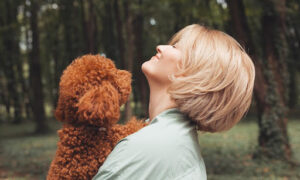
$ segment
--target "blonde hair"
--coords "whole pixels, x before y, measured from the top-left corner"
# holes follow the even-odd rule
[[[179,110],[188,115],[192,121],[196,123],[199,130],[211,132],[225,131],[234,126],[243,116],[247,111],[251,103],[255,74],[254,66],[252,61],[245,51],[235,39],[228,35],[218,30],[212,30],[196,24],[185,27],[173,36],[169,44],[177,46],[182,52],[182,60],[178,65],[179,73],[170,77],[172,83],[169,89],[169,93],[178,106]]]

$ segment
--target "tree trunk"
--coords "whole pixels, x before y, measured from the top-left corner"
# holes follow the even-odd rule
[[[288,19],[287,17],[286,21],[289,31],[286,31],[287,36],[287,41],[289,44],[289,49],[290,55],[288,64],[288,68],[290,73],[289,95],[287,96],[289,97],[288,102],[289,109],[293,109],[293,110],[297,111],[298,98],[299,94],[299,90],[300,90],[297,85],[298,85],[299,80],[296,72],[300,72],[300,65],[299,61],[300,53],[299,48],[300,50],[300,30],[299,26],[298,19],[300,19],[300,14],[295,12],[298,12],[297,7],[299,7],[300,5],[300,1],[287,1],[287,5],[286,6],[289,10]],[[299,42],[297,43],[294,42]]]
[[[24,99],[25,108],[26,116],[27,119],[33,119],[33,115],[31,101],[31,94],[29,90],[30,90],[30,78],[26,80],[26,84],[23,85],[26,85],[22,87],[24,92],[26,92],[26,99]],[[28,60],[28,64],[30,64],[30,58],[27,56],[30,56],[29,47],[31,47],[30,36],[31,36],[30,31],[30,27],[26,26],[25,27],[25,41],[27,49],[26,58]],[[30,22],[29,15],[28,15],[30,12],[30,6],[25,3],[25,5],[23,14],[25,18],[24,17],[25,24],[29,24]]]
[[[36,125],[35,133],[44,133],[48,131],[48,128],[46,124],[44,105],[44,100],[42,87],[41,72],[39,45],[39,41],[38,20],[38,12],[39,8],[38,1],[36,0],[31,0],[31,4],[30,11],[31,14],[30,19],[30,25],[32,33],[32,50],[30,56],[30,69],[31,91],[32,95],[31,95],[33,114]]]
[[[101,40],[102,48],[108,58],[113,59],[116,64],[117,67],[120,67],[120,62],[121,58],[119,54],[119,50],[117,45],[116,38],[114,37],[119,36],[115,34],[115,23],[114,15],[114,11],[113,2],[111,1],[105,1],[102,3],[104,3],[103,7],[104,9],[101,16],[102,18],[102,25]]]
[[[5,107],[5,109],[6,113],[4,117],[5,119],[9,118],[10,114],[10,105],[8,97],[8,93],[7,86],[5,84],[5,78],[4,73],[0,73],[0,78],[1,76],[0,81],[0,105],[4,105]],[[2,71],[3,66],[2,62],[0,65],[1,71]]]
[[[142,63],[144,62],[143,49],[143,28],[144,20],[141,7],[142,7],[142,0],[139,0],[139,4],[138,4],[140,8],[135,18],[133,23],[135,38],[135,42],[134,42],[136,50],[136,57],[135,57],[137,64],[135,67],[134,74],[137,79],[137,83],[135,87],[138,92],[135,92],[135,104],[136,104],[135,108],[135,112],[137,112],[137,109],[140,108],[141,112],[138,114],[143,117],[148,117],[148,107],[149,91],[147,81],[142,71],[141,70]],[[138,107],[139,101],[141,105],[141,107]]]
[[[259,137],[259,144],[258,151],[256,152],[254,157],[266,157],[274,159],[282,159],[291,160],[291,150],[288,139],[287,130],[287,120],[285,111],[284,88],[283,79],[282,75],[278,73],[281,69],[279,65],[280,57],[276,56],[278,53],[275,47],[275,43],[273,40],[280,37],[276,36],[275,30],[278,24],[278,20],[275,15],[275,12],[270,14],[270,11],[263,11],[265,12],[262,18],[262,27],[265,52],[265,61],[262,62],[255,53],[254,44],[251,38],[250,30],[247,24],[244,7],[242,1],[236,0],[227,0],[233,26],[233,31],[235,36],[242,45],[250,48],[250,56],[251,56],[256,68],[256,78],[254,90],[254,98],[255,96],[258,111]],[[281,66],[285,66],[284,62]],[[263,7],[270,7],[269,5]]]
[[[54,97],[52,101],[54,111],[56,109],[58,98],[59,84],[61,72],[61,67],[59,67],[59,60],[61,60],[58,55],[60,50],[57,46],[54,50],[53,55],[54,59],[53,57],[54,63],[54,84],[53,97]],[[59,42],[59,39],[56,39],[55,41],[55,45],[58,46]]]
[[[124,9],[125,22],[126,38],[126,69],[132,73],[133,72],[133,68],[134,50],[134,41],[133,24],[133,15],[129,4],[128,1],[124,1],[123,3]],[[132,111],[131,102],[131,98],[129,98],[129,100],[125,105],[125,119],[128,120],[132,117]]]
[[[76,1],[72,0],[60,0],[58,1],[59,9],[59,14],[61,22],[63,26],[64,48],[64,59],[59,66],[60,68],[61,66],[61,73],[65,67],[73,61],[77,56],[82,55],[82,52],[84,52],[84,40],[85,36],[81,36],[82,32],[84,32],[82,27],[78,22],[80,18],[82,18],[80,15],[81,11],[79,6],[74,5]]]
[[[14,65],[19,62],[20,55],[19,50],[19,27],[17,18],[19,2],[8,1],[4,1],[0,3],[6,7],[5,16],[0,18],[2,30],[1,36],[3,43],[2,56],[4,68],[3,68],[6,79],[6,84],[8,92],[8,103],[12,102],[12,106],[14,110],[14,114],[13,123],[21,123],[21,108],[20,93],[18,90],[18,72]]]
[[[125,51],[124,47],[125,47],[124,43],[123,30],[123,23],[121,19],[119,7],[118,0],[114,0],[113,3],[114,10],[114,14],[116,19],[116,28],[117,36],[118,48],[119,56],[120,68],[123,69],[125,68]]]
[[[97,22],[95,12],[95,6],[93,0],[88,0],[87,3],[87,8],[85,8],[85,1],[81,0],[82,12],[83,26],[86,48],[86,53],[93,53],[93,54],[97,52],[96,42],[97,38]]]
[[[264,42],[264,58],[266,59],[265,68],[266,70],[264,74],[267,81],[268,86],[266,100],[266,104],[263,109],[264,113],[259,124],[260,130],[259,140],[260,152],[271,158],[291,160],[291,148],[289,144],[287,129],[287,105],[286,91],[288,87],[286,83],[287,81],[288,72],[286,68],[287,64],[285,60],[286,56],[285,52],[281,52],[276,46],[280,45],[282,49],[286,47],[286,40],[284,36],[284,31],[282,26],[281,26],[284,20],[280,16],[280,12],[276,11],[275,2],[270,1],[266,1],[264,6],[267,10],[262,17],[262,27]]]
[[[77,42],[72,42],[73,29],[74,29],[73,25],[72,24],[72,14],[73,1],[71,0],[67,1],[62,1],[62,8],[60,11],[61,16],[63,25],[64,27],[64,34],[65,52],[64,61],[62,64],[62,70],[65,67],[73,60],[74,56],[74,44],[72,43],[79,43]]]

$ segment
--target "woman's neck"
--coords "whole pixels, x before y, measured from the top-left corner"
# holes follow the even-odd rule
[[[152,120],[152,119],[162,112],[168,109],[177,107],[175,102],[171,99],[170,95],[167,91],[167,87],[165,88],[156,88],[152,86],[152,87],[150,86],[150,92],[149,111],[149,118],[151,122]]]

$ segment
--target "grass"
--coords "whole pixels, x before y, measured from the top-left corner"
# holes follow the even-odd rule
[[[0,179],[25,180],[45,179],[50,163],[53,158],[55,154],[58,137],[55,131],[60,128],[60,124],[55,122],[51,122],[50,126],[53,131],[52,133],[45,135],[41,135],[37,136],[32,134],[34,127],[34,123],[26,123],[19,125],[11,125],[5,124],[0,127],[0,169]]]
[[[253,122],[245,122],[239,124],[228,132],[215,134],[199,134],[199,140],[202,151],[202,154],[206,165],[208,177],[209,180],[218,179],[231,179],[229,180],[237,179],[267,179],[274,180],[280,179],[284,180],[291,179],[300,179],[300,167],[292,167],[289,165],[280,161],[260,160],[260,161],[252,159],[252,153],[255,152],[257,145],[258,128],[256,123],[252,121]],[[288,128],[290,137],[290,143],[293,149],[295,160],[300,161],[300,121],[295,121],[290,121]]]
[[[300,179],[300,167],[292,167],[285,163],[278,161],[253,161],[252,154],[255,150],[257,143],[258,127],[254,121],[240,123],[228,132],[216,134],[199,134],[199,140],[206,166],[209,180],[223,180],[254,179],[287,180]],[[31,123],[27,123],[19,125],[14,125],[2,124],[0,128],[0,179],[26,180],[45,179],[50,163],[55,154],[58,138],[55,132],[61,125],[52,120],[51,127],[54,131],[48,135],[36,136],[31,134],[35,125]],[[294,159],[300,162],[300,120],[289,121],[289,127],[290,141],[294,154]]]

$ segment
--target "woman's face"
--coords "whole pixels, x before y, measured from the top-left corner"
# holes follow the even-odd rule
[[[156,47],[157,52],[155,56],[154,56],[149,60],[143,63],[142,68],[143,73],[144,73],[148,80],[149,81],[154,81],[161,84],[168,84],[172,81],[169,80],[169,76],[176,73],[178,70],[177,65],[179,61],[180,61],[182,57],[182,53],[179,48],[175,45],[160,45]]]

